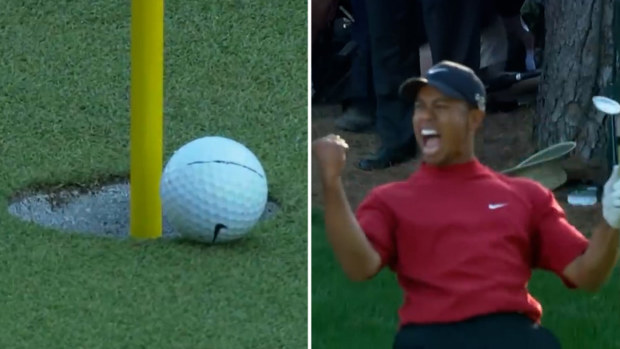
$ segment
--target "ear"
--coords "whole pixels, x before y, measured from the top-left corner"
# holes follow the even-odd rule
[[[476,130],[481,126],[485,116],[485,114],[482,110],[478,109],[471,109],[469,113],[469,117],[470,125],[472,126],[472,130]]]

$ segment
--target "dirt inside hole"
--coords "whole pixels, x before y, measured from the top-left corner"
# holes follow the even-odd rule
[[[45,227],[71,233],[78,233],[117,238],[129,238],[130,203],[129,198],[130,189],[128,180],[119,177],[106,184],[98,182],[86,185],[82,184],[61,184],[44,187],[40,185],[34,189],[27,189],[12,195],[8,209],[10,214],[25,221],[35,223]],[[265,220],[273,218],[279,210],[279,202],[269,195],[267,204],[260,220]],[[166,220],[164,215],[162,238],[179,238],[179,235]]]

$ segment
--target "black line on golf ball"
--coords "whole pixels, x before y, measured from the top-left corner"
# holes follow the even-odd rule
[[[196,161],[188,163],[187,165],[205,164],[210,163],[217,163],[221,164],[234,165],[242,167],[253,172],[262,178],[264,177],[262,174],[252,168],[245,165],[239,163],[221,160],[214,160],[210,161]]]
[[[227,226],[223,224],[219,223],[215,225],[214,230],[213,238],[212,243],[215,243],[217,238],[219,234],[221,229],[227,229]]]

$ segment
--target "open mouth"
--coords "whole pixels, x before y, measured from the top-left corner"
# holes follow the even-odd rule
[[[427,128],[423,128],[421,132],[423,143],[423,153],[426,155],[432,155],[438,152],[441,146],[441,138],[439,133],[435,129]]]

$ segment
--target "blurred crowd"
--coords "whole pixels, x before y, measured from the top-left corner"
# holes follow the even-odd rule
[[[466,65],[476,72],[488,88],[509,86],[512,80],[520,79],[523,73],[536,77],[540,56],[536,49],[545,35],[535,35],[530,27],[545,21],[524,20],[525,13],[541,17],[540,12],[544,9],[542,1],[527,0],[391,0],[387,1],[365,0],[312,0],[313,88],[314,95],[315,61],[326,61],[321,55],[331,54],[329,50],[313,50],[318,40],[326,36],[332,39],[341,31],[350,34],[350,41],[334,54],[350,58],[347,73],[342,79],[346,82],[346,92],[343,98],[345,109],[335,122],[337,128],[351,132],[375,131],[380,140],[380,146],[374,155],[360,160],[357,167],[364,170],[383,169],[407,160],[415,155],[416,147],[411,124],[412,105],[401,99],[398,93],[401,83],[408,78],[421,75],[434,64],[444,60],[450,60]],[[321,74],[326,69],[323,64]]]

